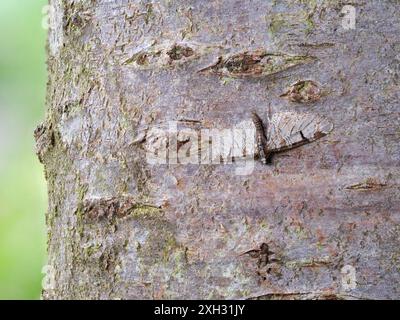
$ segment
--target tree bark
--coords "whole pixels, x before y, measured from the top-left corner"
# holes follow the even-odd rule
[[[170,299],[176,298],[295,299],[400,299],[399,166],[399,21],[400,3],[396,1],[354,1],[356,29],[346,28],[347,13],[341,11],[348,2],[321,0],[294,1],[184,0],[143,1],[69,0],[51,0],[51,27],[49,32],[47,118],[36,130],[37,152],[44,165],[49,197],[47,217],[49,263],[53,283],[42,292],[45,299]],[[173,121],[186,130],[231,128],[238,123],[251,120],[251,111],[256,111],[266,125],[269,117],[280,112],[311,113],[330,120],[335,127],[331,133],[312,143],[275,154],[268,165],[256,161],[250,174],[238,174],[239,162],[228,164],[161,164],[149,163],[147,154],[157,141],[149,136],[151,128],[163,128]],[[177,137],[175,150],[193,139]],[[263,252],[263,243],[275,254]],[[304,91],[304,83],[309,83],[312,89]],[[171,140],[167,146],[169,153],[174,147]]]

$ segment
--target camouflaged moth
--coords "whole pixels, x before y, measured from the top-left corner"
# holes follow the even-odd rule
[[[333,123],[324,117],[310,113],[286,112],[275,113],[268,121],[265,127],[259,116],[254,111],[252,114],[252,120],[255,127],[256,135],[256,150],[258,157],[264,164],[269,163],[272,154],[278,152],[288,150],[316,140],[328,134],[333,130]]]

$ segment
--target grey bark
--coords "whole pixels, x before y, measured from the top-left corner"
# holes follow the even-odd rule
[[[45,299],[259,298],[264,299],[400,298],[399,160],[399,63],[400,3],[396,1],[354,1],[357,28],[346,30],[342,25],[342,7],[349,2],[323,0],[283,1],[202,0],[162,1],[51,0],[52,10],[48,49],[48,71],[47,118],[35,133],[39,158],[44,164],[49,196],[47,217],[49,265],[53,267],[53,285],[42,292]],[[312,113],[328,118],[335,126],[330,134],[312,143],[274,155],[270,166],[257,161],[251,175],[236,175],[236,165],[199,164],[150,165],[146,157],[147,131],[153,126],[162,126],[172,120],[192,129],[211,128],[228,128],[242,121],[250,120],[253,109],[264,119],[283,111]],[[319,87],[321,91],[296,92],[303,87],[289,86],[304,79]],[[265,242],[275,254],[268,261],[259,248]]]

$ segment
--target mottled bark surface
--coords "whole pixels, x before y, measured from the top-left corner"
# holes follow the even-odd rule
[[[399,160],[399,63],[400,3],[396,1],[352,1],[356,11],[356,29],[346,30],[341,25],[341,9],[348,2],[323,0],[282,1],[196,0],[175,1],[103,0],[51,0],[54,9],[49,37],[47,118],[36,132],[38,154],[44,164],[49,191],[49,206],[47,214],[49,265],[54,267],[54,285],[42,294],[47,299],[257,298],[323,299],[328,298],[400,298]],[[252,109],[265,119],[272,114],[284,111],[309,112],[330,118],[335,129],[328,135],[310,144],[275,155],[271,165],[256,163],[252,175],[236,175],[234,165],[149,165],[143,145],[146,129],[175,120],[194,128],[228,128],[251,117]],[[277,260],[266,262],[261,253],[241,254],[249,250],[260,250],[262,243],[268,243]],[[356,285],[344,286],[349,266],[355,268]]]

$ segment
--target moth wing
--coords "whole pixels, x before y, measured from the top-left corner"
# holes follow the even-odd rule
[[[333,125],[331,121],[319,115],[308,113],[286,112],[282,112],[280,113],[275,113],[272,117],[268,124],[267,134],[268,142],[268,150],[272,152],[284,151],[316,140],[326,135],[333,130]]]

